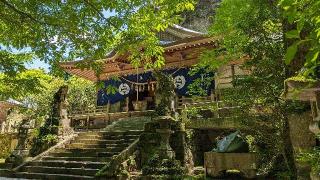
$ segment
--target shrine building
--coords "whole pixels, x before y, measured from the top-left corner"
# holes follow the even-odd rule
[[[231,87],[232,80],[235,75],[244,73],[238,66],[241,62],[241,60],[234,61],[217,70],[217,72],[207,73],[200,72],[190,76],[189,71],[192,66],[198,63],[201,55],[204,51],[216,48],[219,45],[214,37],[210,37],[205,34],[181,27],[177,25],[173,25],[157,35],[164,49],[164,54],[165,64],[162,71],[174,78],[176,97],[176,107],[178,108],[184,104],[191,101],[188,86],[197,79],[206,77],[212,77],[211,85],[206,88],[207,96],[203,97],[204,100],[212,101],[217,100],[216,90],[219,88]],[[152,74],[152,70],[145,70],[144,67],[136,68],[132,66],[128,60],[128,55],[121,55],[113,51],[102,61],[104,61],[102,73],[98,77],[92,68],[82,69],[76,65],[83,61],[65,62],[59,64],[67,73],[78,76],[94,82],[104,82],[104,87],[97,92],[97,107],[102,107],[106,108],[108,113],[125,112],[137,112],[151,110],[155,108],[155,97],[156,81]],[[116,91],[108,94],[106,90],[110,84]],[[90,119],[87,114],[79,116],[75,119],[84,118]],[[118,77],[116,81],[113,77],[115,76]]]

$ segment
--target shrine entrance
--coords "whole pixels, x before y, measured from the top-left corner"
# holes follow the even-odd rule
[[[128,100],[128,110],[131,111],[136,111],[153,110],[155,107],[155,88],[153,89],[151,85],[143,85],[139,87],[142,89],[135,89],[132,94],[129,95]]]

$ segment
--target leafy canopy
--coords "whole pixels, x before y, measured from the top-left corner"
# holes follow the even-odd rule
[[[0,0],[0,43],[4,46],[13,47],[17,49],[29,48],[41,59],[54,64],[58,61],[68,60],[85,59],[95,60],[103,58],[113,49],[122,52],[131,52],[131,62],[135,65],[139,65],[143,60],[147,66],[161,66],[163,62],[162,54],[163,50],[159,45],[159,41],[156,37],[156,33],[163,30],[170,25],[179,21],[179,16],[178,14],[186,10],[193,10],[194,6],[194,0],[132,0],[128,1],[124,0],[117,1],[93,0],[70,1],[66,0],[56,1],[30,0],[26,1],[14,0]],[[143,49],[144,54],[139,51]],[[156,57],[155,60],[150,57]]]
[[[0,0],[0,48],[5,49],[0,51],[0,73],[5,73],[0,75],[0,94],[5,100],[8,96],[17,97],[24,90],[30,92],[35,90],[40,84],[36,74],[30,75],[31,72],[24,72],[24,63],[32,60],[31,55],[21,54],[14,54],[11,49],[20,50],[30,49],[34,58],[38,58],[51,64],[53,71],[57,73],[58,62],[63,61],[84,59],[89,60],[80,67],[91,66],[98,75],[101,71],[101,63],[104,62],[97,60],[104,58],[112,50],[122,53],[130,52],[130,62],[136,66],[143,64],[147,67],[158,68],[164,64],[164,60],[162,56],[163,48],[159,46],[159,41],[156,35],[157,32],[165,30],[168,26],[178,22],[180,13],[187,10],[193,10],[194,6],[194,0],[132,0],[128,1],[124,0],[115,1],[97,0],[88,0],[74,1],[62,0],[58,1],[30,0],[25,1],[15,0]]]
[[[286,32],[285,31],[286,38],[292,40],[291,44],[287,49],[285,59],[286,64],[290,64],[294,59],[294,58],[298,56],[300,51],[307,51],[306,55],[302,57],[304,61],[304,70],[299,73],[305,77],[314,78],[319,78],[315,73],[320,63],[320,25],[320,1],[316,0],[280,0],[279,4],[284,11],[284,15],[287,20],[294,28]]]
[[[200,69],[203,68],[216,69],[224,65],[233,60],[246,57],[241,69],[250,70],[250,74],[236,76],[233,82],[233,88],[219,90],[221,97],[223,97],[223,101],[240,106],[241,111],[237,115],[245,126],[249,127],[257,145],[262,148],[258,150],[261,163],[259,169],[262,173],[266,173],[270,172],[274,169],[288,171],[293,178],[295,175],[295,170],[290,141],[288,134],[287,117],[289,113],[293,112],[288,110],[293,106],[292,104],[281,100],[280,96],[283,90],[283,81],[288,77],[287,68],[284,61],[285,53],[285,45],[283,15],[281,10],[277,4],[268,0],[223,0],[216,12],[214,23],[209,30],[210,34],[219,38],[219,47],[202,55],[201,61],[196,68]]]

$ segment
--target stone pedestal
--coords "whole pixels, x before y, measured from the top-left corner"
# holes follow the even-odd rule
[[[171,116],[161,116],[157,119],[157,123],[159,123],[159,129],[156,129],[156,133],[157,133],[161,136],[161,140],[159,150],[159,154],[162,159],[173,159],[175,155],[175,154],[171,146],[170,145],[170,137],[173,132],[171,129],[172,124],[175,122]]]
[[[157,129],[156,131],[161,137],[161,141],[159,149],[159,154],[162,159],[173,159],[175,155],[175,154],[169,143],[169,141],[170,135],[174,132],[169,129]]]

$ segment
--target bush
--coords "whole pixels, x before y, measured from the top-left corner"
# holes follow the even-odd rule
[[[307,152],[301,153],[299,157],[298,158],[299,161],[302,162],[309,164],[311,167],[313,172],[318,173],[316,174],[320,173],[320,148],[315,148],[312,150]]]
[[[50,126],[48,127],[44,126],[35,131],[36,135],[35,136],[32,140],[32,145],[30,150],[30,154],[31,156],[35,156],[43,152],[48,149],[52,146],[56,144],[58,141],[57,131],[58,127],[54,127]]]
[[[147,164],[147,165],[142,168],[142,174],[145,175],[163,175],[167,176],[169,175],[170,177],[183,175],[184,173],[184,169],[181,165],[179,161],[172,159],[165,159],[161,160],[158,154],[156,154],[150,158]]]

